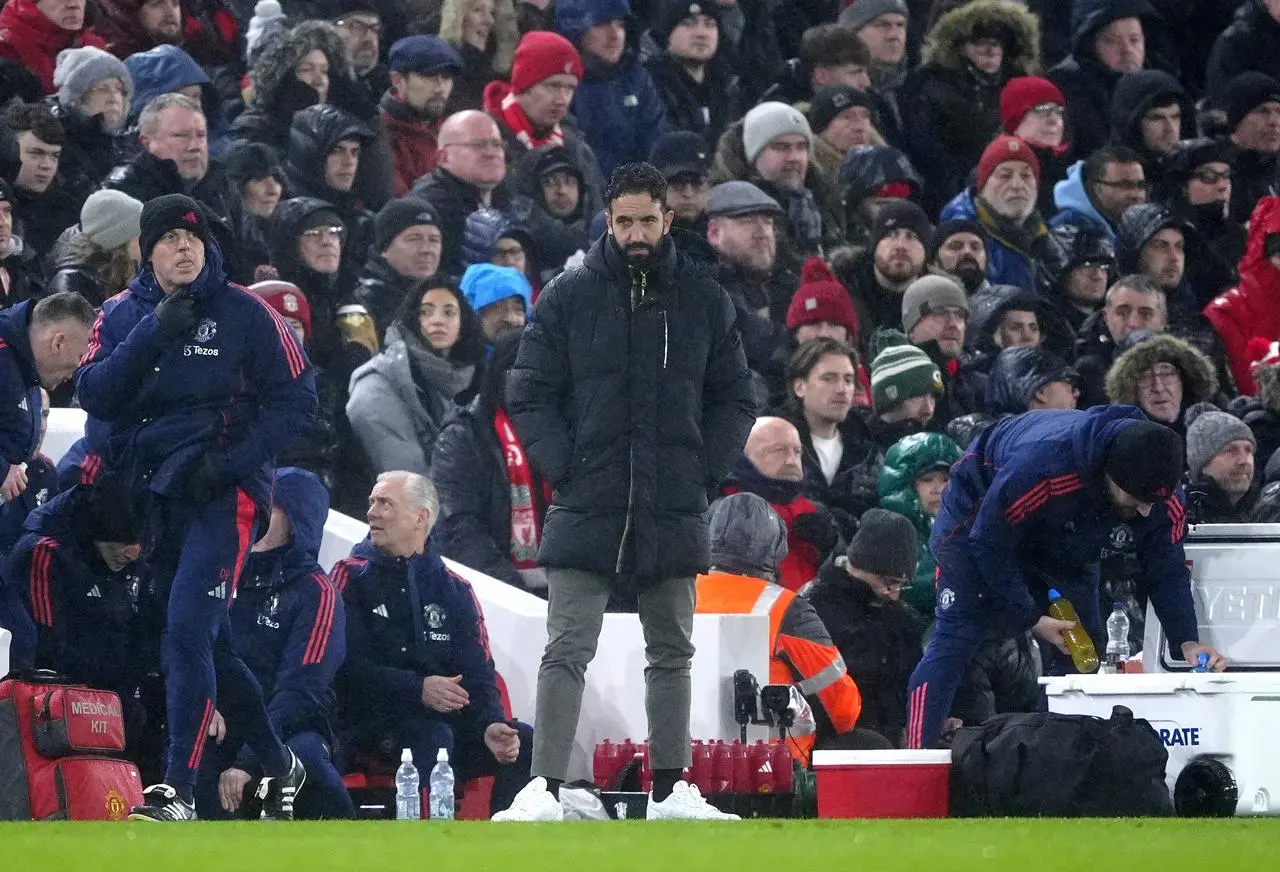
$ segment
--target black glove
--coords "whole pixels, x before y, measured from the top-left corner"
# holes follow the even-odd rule
[[[203,505],[209,503],[227,486],[218,472],[213,456],[205,453],[191,470],[182,491],[183,498],[191,503]]]
[[[813,545],[823,560],[833,551],[839,540],[839,532],[833,519],[822,511],[802,514],[793,520],[790,530],[796,537]]]
[[[168,295],[156,306],[155,313],[159,326],[160,333],[167,339],[175,338],[190,328],[196,321],[195,300],[189,289],[185,288],[178,292]]]

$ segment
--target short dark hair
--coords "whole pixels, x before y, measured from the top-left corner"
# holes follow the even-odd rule
[[[853,64],[865,66],[870,64],[869,50],[854,30],[839,24],[825,24],[806,29],[803,34],[798,57],[804,70],[811,73],[816,67],[831,67]]]
[[[41,299],[33,306],[31,321],[33,327],[42,327],[65,321],[75,321],[87,328],[92,328],[96,318],[95,310],[86,298],[75,292],[58,292]]]
[[[50,145],[63,145],[66,137],[64,128],[60,121],[45,105],[38,103],[15,103],[5,111],[3,121],[15,134],[30,131],[39,140]]]
[[[665,213],[667,203],[666,199],[667,181],[660,171],[647,162],[621,164],[615,169],[605,193],[606,206],[611,212],[613,202],[619,197],[636,194],[646,194],[659,203]]]
[[[1104,297],[1104,306],[1110,303],[1114,294],[1120,290],[1127,289],[1142,295],[1152,295],[1158,297],[1162,305],[1166,307],[1166,292],[1149,276],[1139,273],[1133,273],[1122,276],[1118,279],[1108,288]]]
[[[1095,182],[1102,178],[1108,165],[1115,163],[1127,164],[1136,163],[1141,164],[1143,159],[1132,149],[1124,145],[1111,144],[1100,148],[1091,153],[1084,162],[1082,169],[1083,177],[1085,182]]]
[[[822,359],[829,355],[848,356],[856,371],[858,364],[857,351],[848,343],[828,337],[818,337],[802,343],[792,354],[787,364],[787,378],[788,384],[798,379],[805,380]]]

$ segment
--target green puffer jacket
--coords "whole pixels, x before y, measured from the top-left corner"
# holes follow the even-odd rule
[[[946,435],[926,432],[909,435],[895,443],[887,453],[879,474],[878,491],[882,507],[900,514],[911,520],[916,529],[918,561],[915,578],[902,590],[902,600],[931,619],[935,603],[935,562],[929,547],[930,533],[934,518],[924,512],[914,486],[916,479],[934,469],[949,467],[961,458],[962,449]]]

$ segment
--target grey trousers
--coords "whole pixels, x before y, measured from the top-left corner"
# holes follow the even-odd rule
[[[549,600],[547,625],[548,641],[538,674],[532,775],[561,780],[565,778],[580,715],[587,666],[594,658],[612,583],[606,576],[578,570],[550,568],[548,572]],[[646,646],[645,703],[649,729],[650,766],[654,769],[683,769],[691,764],[690,714],[691,694],[690,670],[694,649],[691,639],[696,596],[695,578],[687,575],[645,585],[639,589],[638,608]]]

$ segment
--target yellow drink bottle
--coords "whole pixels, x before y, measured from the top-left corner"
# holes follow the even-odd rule
[[[1099,658],[1094,644],[1089,634],[1082,626],[1076,611],[1070,601],[1062,596],[1056,589],[1050,589],[1048,594],[1049,602],[1048,611],[1050,616],[1061,621],[1069,621],[1075,624],[1073,628],[1063,631],[1063,637],[1075,666],[1080,673],[1094,673],[1099,667]]]

